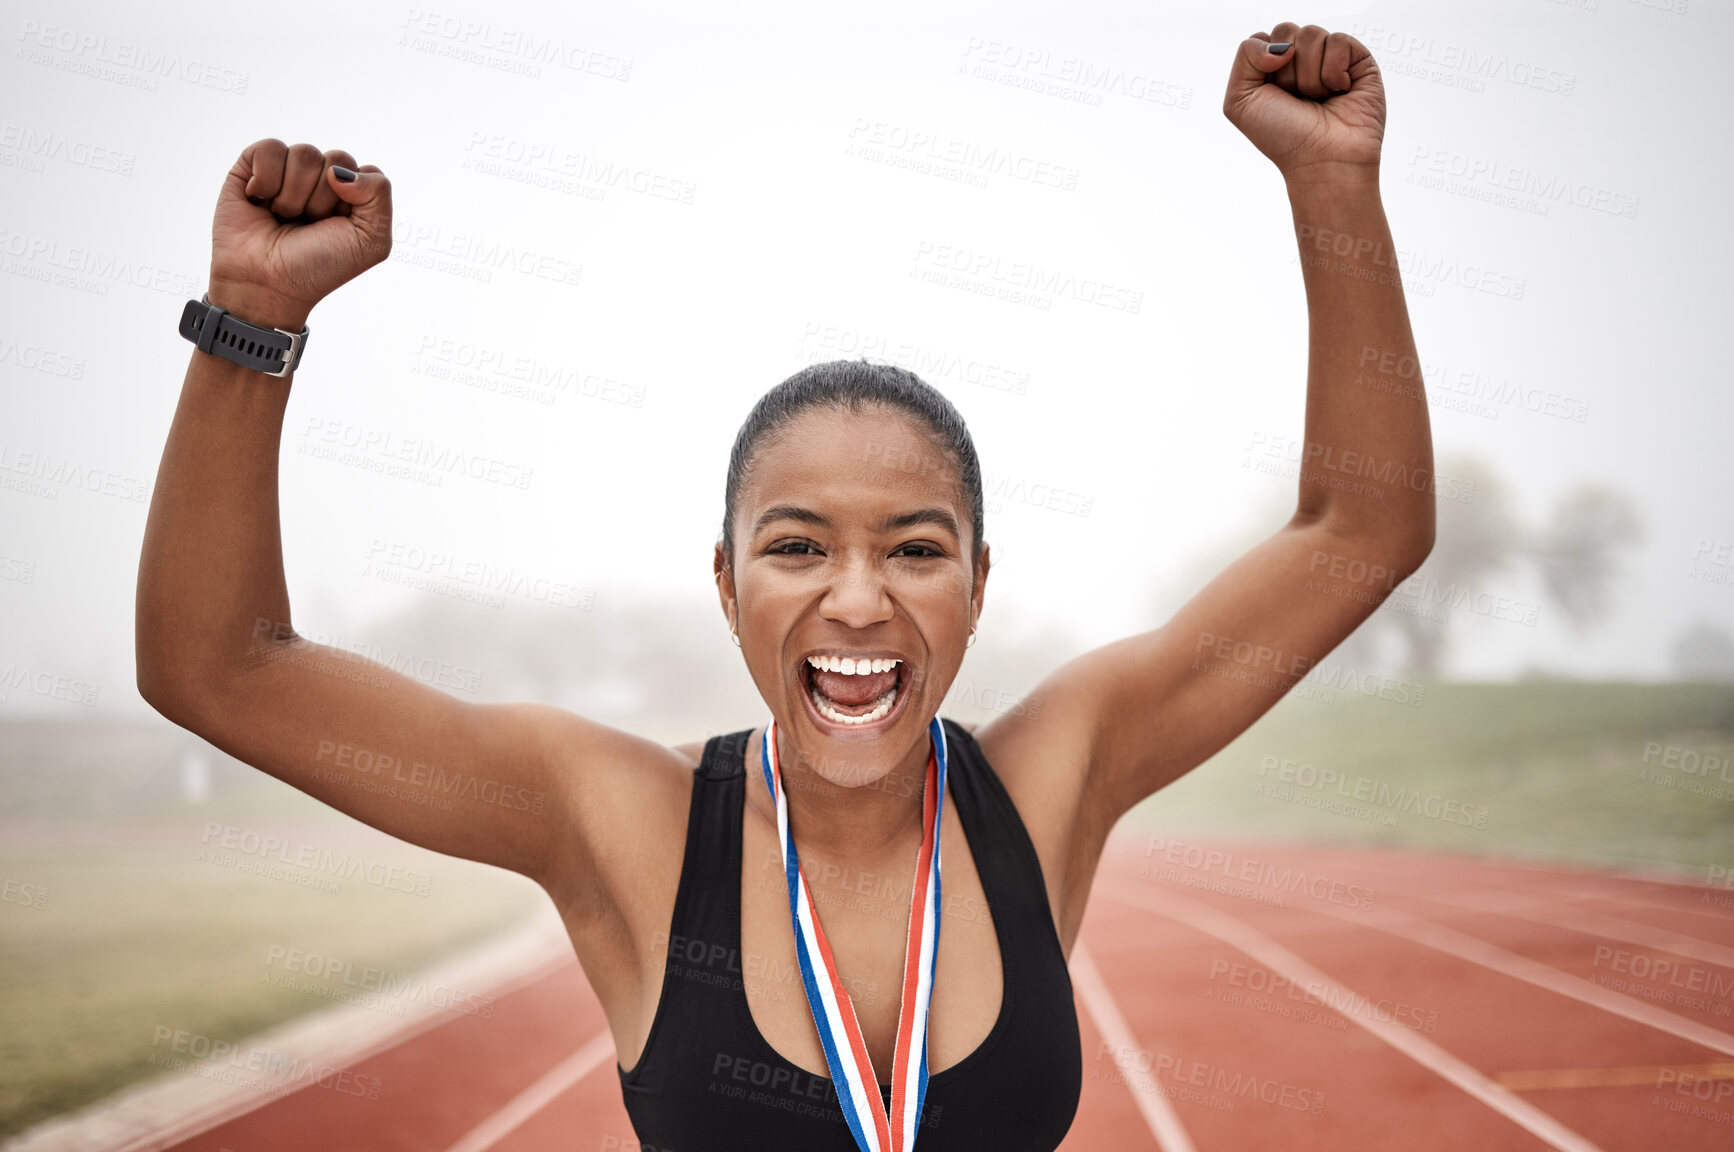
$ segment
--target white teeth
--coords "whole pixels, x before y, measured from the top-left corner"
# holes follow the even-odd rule
[[[827,656],[808,656],[808,662],[815,668],[841,674],[864,675],[888,671],[897,666],[901,661],[895,658],[874,659]]]
[[[824,718],[832,722],[848,725],[856,725],[874,722],[887,715],[895,703],[897,692],[895,685],[874,701],[874,705],[868,712],[858,716],[852,716],[840,713],[830,706],[825,697],[815,688],[810,691],[810,695],[817,709]]]

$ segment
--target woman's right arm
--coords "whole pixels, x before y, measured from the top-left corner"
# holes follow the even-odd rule
[[[382,831],[436,851],[508,868],[546,884],[554,870],[601,890],[598,855],[630,851],[630,805],[640,790],[677,777],[684,761],[670,749],[542,703],[468,703],[351,652],[305,641],[293,632],[282,559],[277,483],[281,431],[292,377],[275,378],[194,349],[161,461],[144,536],[136,598],[136,662],[139,692],[162,715],[250,765]],[[214,223],[210,301],[255,324],[299,331],[318,299],[385,258],[390,249],[390,184],[376,167],[358,167],[349,155],[265,139],[247,147],[225,181]],[[334,164],[359,173],[352,183],[337,180]],[[574,905],[597,905],[578,893]]]

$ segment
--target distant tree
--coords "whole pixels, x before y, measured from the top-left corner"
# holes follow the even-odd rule
[[[1734,682],[1734,637],[1727,629],[1700,619],[1686,628],[1675,639],[1671,652],[1673,669],[1681,679]]]
[[[1516,548],[1534,563],[1559,610],[1577,627],[1591,626],[1611,608],[1616,552],[1641,538],[1638,516],[1626,498],[1602,486],[1584,486],[1567,493],[1556,502],[1550,522],[1530,546],[1519,542]]]
[[[1555,610],[1575,629],[1590,629],[1606,616],[1615,595],[1619,555],[1641,536],[1637,514],[1626,497],[1599,485],[1580,486],[1559,497],[1544,525],[1526,529],[1514,509],[1509,489],[1489,464],[1478,458],[1460,456],[1440,463],[1439,473],[1449,479],[1436,502],[1436,538],[1431,554],[1327,660],[1361,669],[1437,679],[1449,654],[1449,640],[1462,621],[1501,597],[1523,604],[1521,573],[1532,572],[1544,598],[1542,603],[1508,609],[1520,619],[1531,611],[1536,619]],[[1190,565],[1159,606],[1164,619],[1230,561],[1277,529],[1293,510],[1294,490],[1285,488],[1261,499],[1253,515],[1254,526],[1212,549]]]

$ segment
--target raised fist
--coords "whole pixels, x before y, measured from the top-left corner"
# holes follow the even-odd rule
[[[209,301],[252,323],[298,331],[316,303],[334,289],[386,258],[391,248],[391,191],[389,179],[374,165],[358,166],[351,155],[338,149],[322,153],[310,144],[286,145],[278,139],[262,139],[246,147],[225,179],[215,211]]]
[[[1268,33],[1255,33],[1238,46],[1222,107],[1225,115],[1287,178],[1319,176],[1376,179],[1386,113],[1381,74],[1369,50],[1354,37],[1313,25],[1300,26],[1284,21]],[[1285,51],[1273,55],[1268,49],[1271,43],[1291,43]]]

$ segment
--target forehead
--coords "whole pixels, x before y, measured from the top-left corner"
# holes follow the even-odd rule
[[[789,421],[760,445],[741,495],[741,514],[749,527],[760,509],[776,504],[826,504],[840,516],[868,506],[876,514],[894,505],[937,504],[956,507],[960,499],[960,481],[956,467],[917,420],[898,412],[872,407],[857,413],[827,409],[809,410]]]

